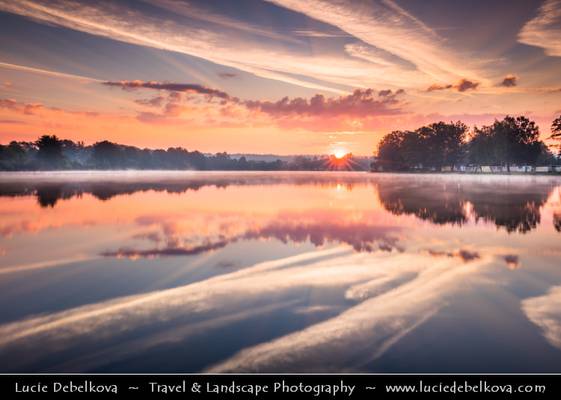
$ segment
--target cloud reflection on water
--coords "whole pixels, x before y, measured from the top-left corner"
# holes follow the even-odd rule
[[[551,345],[561,349],[561,286],[556,286],[551,288],[548,292],[543,295],[526,299],[522,301],[522,308],[529,320],[538,326],[542,331],[545,337]]]
[[[263,263],[181,287],[125,297],[7,324],[0,326],[0,351],[8,358],[25,347],[26,357],[11,360],[12,368],[33,363],[52,354],[72,352],[73,348],[86,348],[92,355],[102,351],[106,356],[96,361],[103,364],[114,360],[104,349],[115,346],[124,347],[114,355],[126,358],[137,346],[145,348],[171,341],[182,341],[196,332],[195,325],[204,323],[207,328],[236,315],[243,319],[267,304],[273,308],[298,299],[310,289],[321,291],[331,288],[352,302],[342,314],[315,325],[244,352],[214,369],[221,370],[309,370],[344,369],[350,361],[357,367],[389,347],[403,335],[429,317],[446,302],[446,297],[456,289],[455,279],[479,271],[482,261],[459,265],[447,258],[437,262],[427,257],[378,253],[350,253],[348,248],[334,248]],[[151,333],[129,343],[128,335],[149,327]]]
[[[82,179],[79,175],[67,180],[35,179],[0,183],[0,199],[5,217],[0,222],[0,244],[6,248],[0,278],[7,280],[29,276],[30,281],[47,268],[67,269],[68,275],[41,275],[47,292],[49,280],[63,279],[70,286],[80,273],[73,263],[64,265],[55,260],[73,260],[69,255],[83,254],[86,261],[101,256],[86,268],[108,267],[98,283],[116,276],[137,279],[149,269],[169,286],[132,285],[132,291],[114,290],[109,297],[97,297],[90,304],[70,301],[71,306],[54,310],[30,307],[33,312],[0,326],[0,354],[5,361],[1,369],[82,371],[100,369],[167,345],[181,349],[201,335],[235,335],[232,325],[251,330],[251,321],[278,317],[283,329],[246,335],[244,345],[225,345],[222,353],[202,358],[193,370],[232,371],[325,371],[362,370],[453,301],[458,291],[493,280],[478,280],[487,271],[516,275],[520,266],[538,268],[537,255],[544,246],[555,247],[560,211],[558,180],[551,178],[393,176],[368,174],[239,174],[225,177],[215,174],[143,177]],[[522,302],[524,311],[554,345],[559,329],[554,308],[557,294],[549,294]],[[247,250],[265,253],[268,261],[247,261]],[[57,250],[52,262],[43,254]],[[33,260],[34,255],[44,257],[44,263]],[[294,253],[275,253],[289,247]],[[66,245],[53,249],[52,242],[62,243]],[[9,264],[10,257],[21,263]]]

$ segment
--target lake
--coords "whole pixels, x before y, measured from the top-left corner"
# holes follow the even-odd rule
[[[0,370],[6,372],[401,372],[561,372],[561,179],[557,177],[380,174],[323,172],[314,173],[162,172],[58,172],[54,173],[2,173],[0,177]]]

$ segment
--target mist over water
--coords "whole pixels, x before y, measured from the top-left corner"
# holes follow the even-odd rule
[[[279,172],[114,172],[0,173],[0,371],[41,371],[146,372],[243,371],[512,372],[560,371],[561,365],[561,178],[542,176],[494,176]]]

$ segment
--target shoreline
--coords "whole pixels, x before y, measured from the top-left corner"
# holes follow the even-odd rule
[[[335,170],[288,170],[266,171],[244,170],[159,170],[137,169],[116,169],[114,170],[38,170],[0,171],[0,182],[15,181],[30,179],[53,180],[68,179],[72,180],[85,178],[92,179],[135,179],[139,177],[143,177],[153,180],[182,178],[202,178],[207,177],[213,179],[234,177],[242,175],[247,177],[272,176],[306,176],[315,175],[327,177],[360,176],[364,177],[385,176],[405,176],[409,175],[423,177],[492,177],[561,177],[561,172],[513,172],[509,173],[503,172],[470,172],[452,171],[448,172],[436,171],[377,171],[359,170],[355,171]]]
[[[561,172],[554,171],[550,172],[473,172],[451,171],[450,172],[438,171],[431,172],[429,171],[424,171],[420,172],[416,171],[368,171],[369,173],[378,174],[403,174],[426,175],[461,175],[484,176],[561,176]]]

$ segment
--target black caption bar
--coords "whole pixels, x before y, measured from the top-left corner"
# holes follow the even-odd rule
[[[428,395],[436,399],[448,399],[481,397],[506,399],[511,398],[538,399],[561,395],[561,375],[384,375],[380,374],[316,375],[249,374],[245,375],[228,374],[212,375],[204,374],[182,375],[81,375],[11,375],[0,375],[0,393],[4,399],[39,398],[53,395],[64,398],[130,398],[148,395],[155,398],[214,399],[286,399],[291,397],[313,399],[415,398]]]

